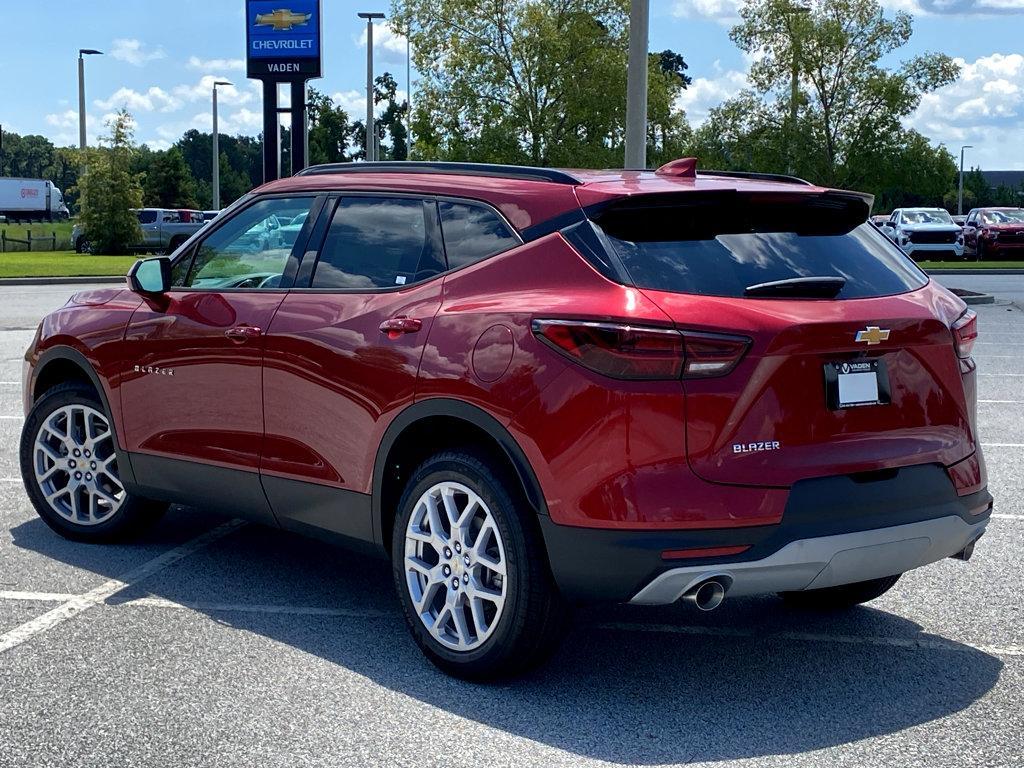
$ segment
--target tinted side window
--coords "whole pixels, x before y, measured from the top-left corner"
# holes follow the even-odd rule
[[[346,197],[339,201],[313,275],[312,288],[388,288],[414,283],[442,272],[430,226],[436,230],[435,204],[416,199],[377,197]]]
[[[137,214],[138,221],[142,224],[149,224],[157,222],[157,212],[152,210],[139,210]]]
[[[449,269],[455,269],[514,247],[519,244],[519,240],[506,223],[494,212],[484,207],[442,201],[439,205],[445,247]]]
[[[265,199],[243,209],[206,237],[198,246],[191,269],[187,274],[175,264],[172,271],[172,285],[197,288],[244,288],[275,289],[279,287],[281,278],[295,243],[295,234],[282,228],[281,219],[291,220],[300,213],[309,211],[314,197]]]

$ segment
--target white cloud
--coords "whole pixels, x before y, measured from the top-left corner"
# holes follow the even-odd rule
[[[747,74],[733,69],[722,73],[720,65],[716,60],[714,68],[719,74],[711,78],[698,77],[684,90],[680,93],[676,105],[686,111],[687,118],[691,125],[697,126],[705,121],[711,108],[718,106],[724,101],[736,95],[748,85]]]
[[[331,97],[335,105],[339,106],[347,112],[352,120],[358,119],[365,116],[366,112],[366,97],[365,90],[353,90],[333,93]]]
[[[967,163],[978,165],[990,171],[1024,167],[1024,56],[1017,53],[1006,54],[994,53],[971,62],[957,59],[962,68],[962,75],[956,82],[923,97],[918,109],[908,118],[907,123],[935,141],[944,143],[956,154],[962,144],[974,145],[967,155]]]
[[[147,50],[142,42],[135,38],[123,39],[114,40],[109,54],[116,59],[126,62],[134,66],[142,66],[151,61],[161,59],[167,56],[161,47],[154,50]]]
[[[120,88],[107,99],[96,99],[93,104],[105,110],[109,110],[123,107],[133,112],[148,111],[173,112],[182,106],[182,101],[156,86],[152,86],[144,93],[125,87]]]
[[[190,85],[186,84],[175,86],[172,90],[174,96],[184,101],[190,102],[212,100],[213,83],[224,78],[212,74],[208,74],[201,77],[199,81]],[[249,81],[248,87],[243,87],[232,85],[218,87],[218,102],[222,105],[235,105],[248,104],[256,98],[260,84],[256,81]]]
[[[245,60],[240,58],[238,59],[226,59],[222,58],[206,59],[201,59],[196,56],[190,56],[187,63],[188,69],[211,71],[215,71],[219,70],[223,71],[234,70],[241,71],[245,69]]]
[[[383,62],[402,63],[406,62],[406,36],[395,33],[385,22],[377,22],[373,24],[374,38],[373,45],[375,59]],[[365,49],[367,44],[367,31],[364,26],[356,41],[360,48]]]
[[[710,19],[724,25],[734,25],[739,19],[739,10],[745,0],[676,0],[672,10],[673,15],[682,18]]]

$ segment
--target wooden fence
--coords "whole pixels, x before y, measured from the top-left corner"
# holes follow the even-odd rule
[[[43,247],[34,249],[37,251],[53,251],[57,250],[57,234],[53,230],[50,235],[33,236],[31,230],[26,230],[26,238],[17,238],[11,237],[6,234],[6,230],[0,230],[0,253],[4,253],[8,251],[8,244],[17,244],[25,246],[27,251],[33,251],[33,244],[49,244],[49,248]]]

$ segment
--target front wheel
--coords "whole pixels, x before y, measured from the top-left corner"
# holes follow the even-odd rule
[[[392,557],[395,584],[409,628],[424,654],[443,671],[464,679],[492,679],[513,675],[541,663],[555,648],[563,625],[564,609],[552,577],[537,527],[529,510],[514,492],[515,486],[481,454],[455,451],[438,454],[421,465],[411,477],[400,503],[393,534]]]
[[[868,602],[881,596],[894,586],[902,575],[896,575],[826,588],[780,593],[780,597],[789,604],[795,607],[813,609],[841,609]]]
[[[80,383],[74,382],[53,387],[37,401],[30,412],[23,428],[20,446],[20,461],[23,480],[30,500],[44,522],[65,538],[87,542],[101,542],[124,539],[140,531],[158,519],[167,508],[166,504],[136,497],[127,492],[121,480],[110,417],[92,389]]]

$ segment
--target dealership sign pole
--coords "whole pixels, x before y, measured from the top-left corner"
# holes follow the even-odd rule
[[[278,112],[278,86],[282,83],[290,84],[291,144],[292,174],[299,172],[306,162],[306,133],[303,129],[306,119],[306,81],[322,77],[322,9],[320,0],[246,0],[247,62],[247,77],[263,81],[263,157],[264,183],[279,178],[281,174]]]

